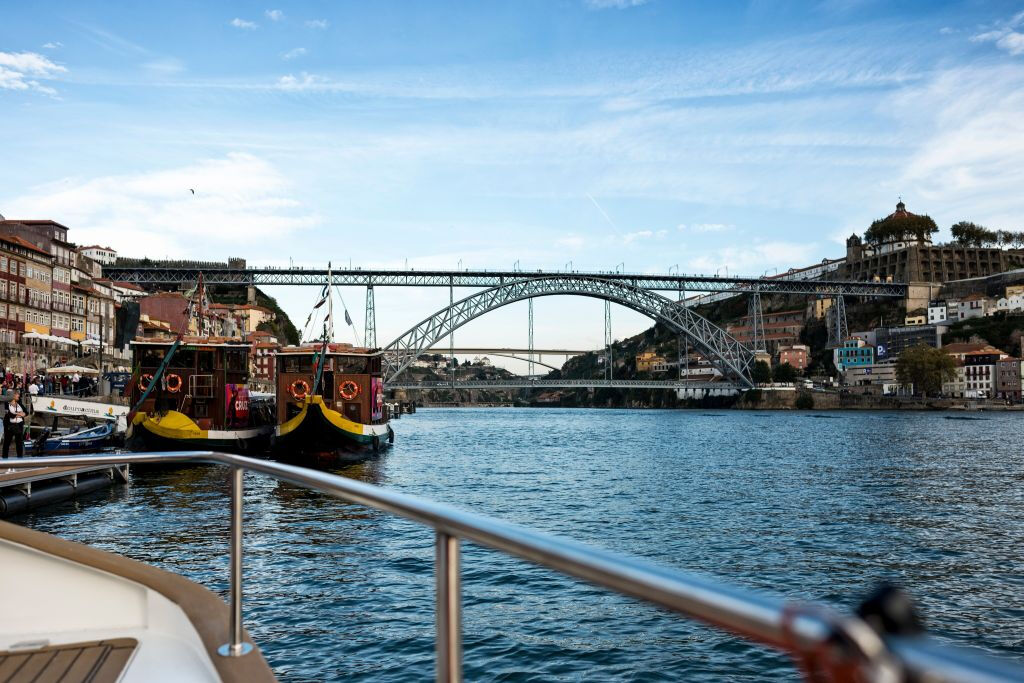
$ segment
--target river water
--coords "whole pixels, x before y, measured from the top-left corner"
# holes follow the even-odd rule
[[[933,634],[1024,660],[1024,415],[999,413],[970,419],[943,413],[670,411],[538,409],[428,409],[395,422],[395,448],[373,461],[338,471],[347,476],[417,494],[779,596],[821,601],[849,611],[879,581],[890,580],[910,590]],[[246,625],[283,681],[333,680],[414,681],[433,677],[433,534],[424,528],[251,474],[246,478]],[[469,544],[463,550],[465,675],[470,681],[634,681],[794,679],[788,659],[632,601]],[[171,472],[137,472],[131,485],[11,520],[176,571],[226,595],[227,478],[222,469],[197,467]]]

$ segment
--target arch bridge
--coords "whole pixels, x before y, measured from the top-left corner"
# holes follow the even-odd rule
[[[623,281],[575,275],[551,275],[516,280],[486,289],[455,302],[420,322],[382,349],[384,356],[383,372],[386,383],[392,381],[417,358],[441,340],[453,334],[456,329],[487,313],[512,303],[543,296],[566,295],[587,296],[622,305],[662,323],[678,335],[685,337],[692,345],[706,355],[726,377],[745,387],[752,387],[751,371],[754,360],[753,351],[718,327],[679,302]]]

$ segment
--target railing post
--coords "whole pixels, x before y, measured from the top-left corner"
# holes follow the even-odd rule
[[[244,470],[236,465],[232,470],[230,548],[230,641],[219,647],[218,653],[223,656],[239,657],[252,651],[253,646],[243,641],[242,606],[242,588],[243,574],[242,569],[243,537],[243,480]]]
[[[462,681],[461,624],[460,560],[459,539],[439,531],[436,533],[435,552],[436,598],[436,678],[438,682],[455,683]]]

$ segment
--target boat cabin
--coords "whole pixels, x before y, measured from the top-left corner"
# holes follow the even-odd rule
[[[383,400],[384,396],[380,354],[369,349],[340,344],[329,344],[323,369],[320,390],[324,403],[350,421],[363,424],[379,424],[387,422]],[[285,347],[278,351],[276,360],[278,424],[282,424],[299,413],[305,396],[315,392],[316,359],[322,348],[320,344],[294,347]]]
[[[253,402],[247,384],[250,377],[250,345],[227,339],[186,337],[174,351],[156,385],[138,410],[149,414],[175,410],[192,419],[200,429],[236,429],[268,424],[273,417],[258,401]],[[133,387],[131,401],[135,405],[151,382],[174,344],[173,340],[147,340],[132,341],[133,366],[139,366],[140,377]]]

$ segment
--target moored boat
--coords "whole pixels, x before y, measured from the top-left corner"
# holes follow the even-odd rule
[[[26,443],[26,452],[32,453],[36,455],[77,455],[89,453],[94,453],[120,445],[120,440],[116,423],[111,420],[98,425],[88,426],[64,433],[55,433],[47,429],[30,443]]]
[[[345,344],[319,344],[284,348],[276,355],[277,399],[278,424],[273,437],[272,453],[275,457],[313,463],[357,461],[379,452],[394,441],[394,433],[389,424],[388,410],[385,406],[380,354],[374,351]]]
[[[201,338],[192,337],[175,340],[149,340],[133,342],[133,362],[140,376],[132,385],[132,403],[135,407],[128,420],[127,447],[134,451],[152,451],[210,449],[249,454],[266,452],[273,429],[271,398],[251,395],[248,386],[251,346],[233,339]]]

